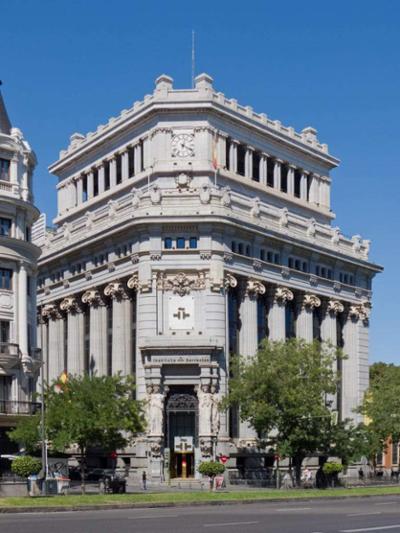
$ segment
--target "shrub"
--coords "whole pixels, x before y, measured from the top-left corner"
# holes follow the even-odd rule
[[[333,462],[326,462],[323,467],[323,473],[327,475],[331,475],[338,474],[343,471],[343,465],[339,463]]]
[[[206,461],[199,464],[198,468],[198,472],[203,475],[207,476],[214,477],[221,474],[225,471],[225,466],[221,463],[213,461]]]
[[[29,456],[21,456],[16,458],[12,461],[11,468],[12,472],[17,475],[21,477],[28,477],[34,474],[38,474],[41,469],[42,465],[41,461],[39,459]]]

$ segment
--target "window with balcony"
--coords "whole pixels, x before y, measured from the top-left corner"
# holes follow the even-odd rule
[[[5,181],[9,181],[10,179],[10,160],[2,158],[0,158],[0,179]]]
[[[10,236],[11,234],[11,223],[12,225],[11,219],[1,217],[0,220],[0,235],[6,236]]]
[[[12,288],[12,279],[13,271],[10,269],[1,268],[0,271],[0,289],[4,289],[11,290]]]
[[[9,343],[10,341],[10,323],[9,321],[1,320],[0,323],[0,343]]]

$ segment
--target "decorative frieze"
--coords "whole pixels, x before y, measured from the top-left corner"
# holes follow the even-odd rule
[[[163,273],[158,276],[157,285],[159,289],[166,291],[171,291],[175,294],[182,296],[189,294],[193,290],[200,290],[205,289],[206,285],[205,280],[205,275],[202,271],[194,275],[187,275],[183,272],[179,272],[173,276]]]

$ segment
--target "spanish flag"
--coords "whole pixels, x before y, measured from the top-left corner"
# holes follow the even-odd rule
[[[215,171],[216,170],[218,169],[218,152],[217,147],[218,149],[217,142],[217,135],[215,134],[213,138],[213,144],[212,161],[212,165]]]

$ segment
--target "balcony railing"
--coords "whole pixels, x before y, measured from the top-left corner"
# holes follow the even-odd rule
[[[0,354],[4,354],[13,356],[18,357],[19,355],[19,345],[15,343],[11,343],[1,342],[0,345]]]
[[[0,414],[13,415],[32,415],[40,411],[41,404],[39,402],[17,401],[4,400],[0,400]]]

